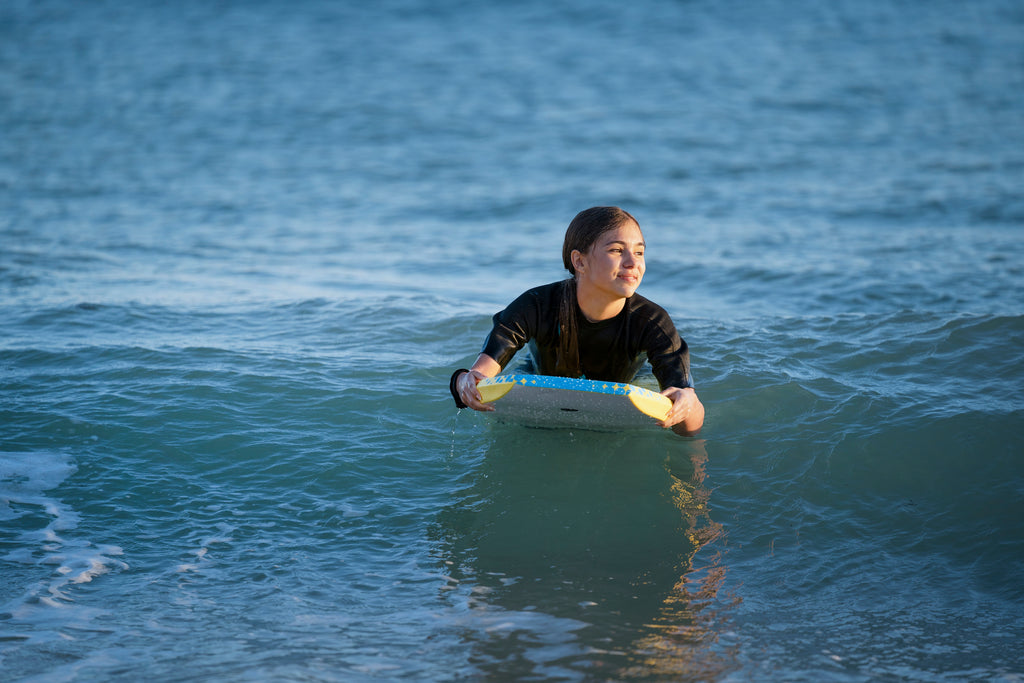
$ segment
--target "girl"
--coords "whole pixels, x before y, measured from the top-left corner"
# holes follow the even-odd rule
[[[690,375],[688,347],[678,334],[668,314],[660,306],[635,293],[645,273],[644,240],[637,221],[628,212],[616,207],[595,207],[580,212],[568,226],[563,245],[563,262],[572,278],[528,290],[493,318],[494,326],[472,368],[456,370],[449,385],[457,407],[492,412],[494,407],[483,402],[476,385],[482,378],[496,376],[522,347],[529,344],[534,371],[541,374],[625,383],[631,381],[647,356],[664,395],[674,402],[662,425],[693,436],[703,425],[704,409],[694,390]]]

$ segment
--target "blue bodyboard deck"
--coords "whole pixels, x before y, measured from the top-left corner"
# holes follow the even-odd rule
[[[645,388],[630,384],[540,375],[512,374],[493,377],[481,381],[478,386],[485,402],[494,403],[495,413],[489,413],[499,420],[531,426],[592,429],[608,431],[655,427],[671,407],[671,402],[667,397]]]

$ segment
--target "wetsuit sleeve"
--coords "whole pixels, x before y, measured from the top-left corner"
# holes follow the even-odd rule
[[[667,313],[662,311],[652,321],[647,331],[648,335],[647,354],[653,373],[658,380],[661,388],[675,387],[684,388],[693,386],[690,370],[690,363],[688,347],[685,341],[681,338]]]
[[[523,294],[515,300],[504,310],[493,316],[493,327],[484,344],[482,352],[494,359],[503,369],[520,349],[531,339],[536,337],[540,316],[540,307],[537,295],[532,290]]]

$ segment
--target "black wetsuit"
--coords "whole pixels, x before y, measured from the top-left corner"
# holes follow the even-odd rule
[[[680,337],[670,317],[664,309],[638,294],[628,298],[622,311],[613,318],[595,323],[589,322],[576,305],[580,365],[584,378],[628,383],[647,359],[661,387],[693,387],[690,375],[688,346]],[[558,311],[564,283],[558,282],[527,290],[493,318],[494,326],[481,350],[504,368],[519,349],[529,343],[535,369],[538,374],[554,375],[558,348]]]

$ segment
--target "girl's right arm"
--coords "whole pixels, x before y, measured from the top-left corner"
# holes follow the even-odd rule
[[[497,375],[501,370],[500,364],[485,353],[481,353],[468,371],[462,371],[457,373],[452,382],[452,392],[462,404],[474,410],[487,412],[495,410],[492,404],[484,403],[476,385],[483,379]]]

